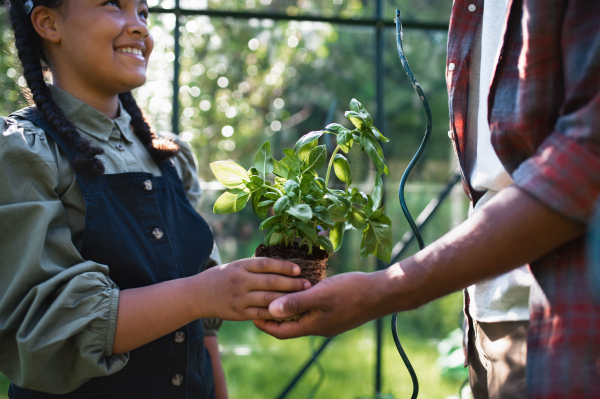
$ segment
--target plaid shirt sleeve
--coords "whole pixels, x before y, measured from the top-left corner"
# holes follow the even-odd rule
[[[550,3],[540,0],[514,0],[506,32],[503,52],[497,67],[489,99],[489,118],[493,145],[500,159],[517,185],[556,211],[575,221],[586,225],[591,216],[596,199],[600,194],[600,2],[585,0],[557,0]]]

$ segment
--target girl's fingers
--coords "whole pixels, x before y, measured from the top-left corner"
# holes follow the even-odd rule
[[[273,301],[287,294],[286,292],[264,291],[252,291],[246,295],[246,306],[251,307],[263,307],[268,308],[269,304]]]
[[[300,267],[294,263],[282,260],[270,258],[250,258],[239,261],[244,263],[244,267],[249,271],[255,273],[272,273],[292,276],[296,276],[300,274]]]
[[[276,274],[254,274],[249,285],[249,291],[269,291],[290,292],[301,291],[310,288],[310,283],[308,280],[288,277]]]
[[[273,320],[273,316],[269,313],[268,308],[264,307],[251,307],[246,309],[244,313],[245,319],[250,320]]]

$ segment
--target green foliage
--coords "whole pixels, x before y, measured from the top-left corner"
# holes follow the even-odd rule
[[[256,155],[253,167],[247,171],[241,166],[231,161],[212,162],[211,168],[216,178],[230,190],[217,199],[213,211],[218,214],[233,213],[242,210],[251,198],[255,213],[264,220],[259,229],[267,231],[264,242],[268,246],[284,243],[287,247],[298,237],[302,239],[301,244],[307,243],[309,254],[316,245],[331,254],[341,248],[345,229],[353,228],[362,231],[360,253],[362,260],[371,254],[387,262],[391,261],[392,239],[391,220],[384,215],[385,207],[380,207],[383,193],[383,183],[380,174],[390,174],[378,140],[389,142],[373,124],[372,118],[359,101],[353,99],[350,104],[351,111],[346,112],[346,116],[357,128],[351,131],[338,124],[331,124],[323,131],[310,132],[299,139],[293,149],[284,149],[285,157],[279,160],[273,158],[269,141],[263,144]],[[360,149],[366,152],[378,169],[373,194],[366,194],[351,186],[352,182],[349,161],[342,155],[337,153],[341,148],[349,150],[354,139],[361,143]],[[318,145],[318,140],[324,134],[332,134],[336,136],[338,144],[330,159],[325,180],[319,177],[317,171],[327,163],[326,145]],[[346,184],[346,190],[330,189],[328,185],[332,166],[337,177]],[[330,237],[318,236],[319,230],[330,230]],[[271,173],[275,175],[273,184],[266,179]],[[273,208],[273,216],[267,218],[269,208]]]

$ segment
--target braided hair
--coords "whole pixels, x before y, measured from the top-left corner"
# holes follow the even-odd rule
[[[33,26],[30,15],[24,10],[24,0],[8,0],[8,4],[10,21],[14,34],[17,53],[23,68],[23,74],[31,93],[30,97],[48,122],[54,126],[58,135],[65,141],[74,145],[77,152],[73,165],[78,172],[97,176],[102,175],[105,171],[104,163],[96,156],[104,153],[103,149],[93,146],[91,141],[81,136],[73,124],[69,121],[64,113],[52,98],[50,90],[44,80],[44,72],[48,68],[42,64],[50,65],[43,50],[40,38]],[[174,142],[165,138],[157,137],[152,131],[131,92],[119,93],[119,98],[125,110],[130,114],[132,130],[148,150],[155,162],[160,163],[173,156],[179,151],[179,146]],[[55,9],[63,7],[66,0],[35,0],[35,5],[43,5],[51,9]]]

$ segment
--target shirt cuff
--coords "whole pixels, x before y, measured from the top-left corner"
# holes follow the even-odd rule
[[[557,212],[572,220],[583,224],[587,224],[592,215],[596,198],[600,195],[600,155],[594,153],[584,146],[561,133],[555,131],[542,142],[535,155],[523,162],[514,172],[512,177],[516,185]]]
[[[109,306],[107,324],[104,354],[107,357],[112,355],[112,349],[114,344],[114,340],[116,332],[117,317],[119,300],[119,289],[112,289],[110,293],[109,302]]]

